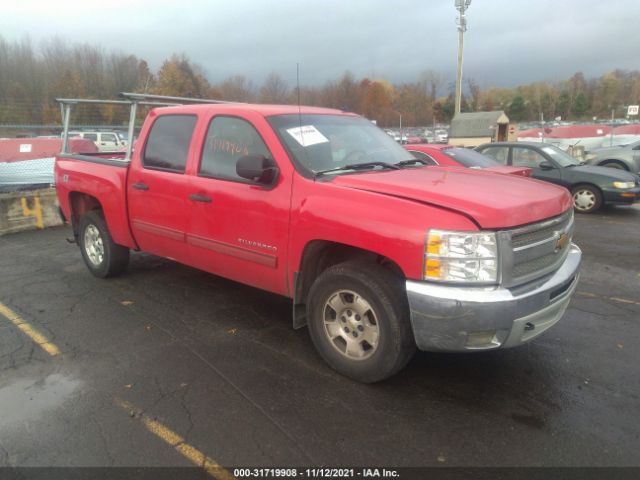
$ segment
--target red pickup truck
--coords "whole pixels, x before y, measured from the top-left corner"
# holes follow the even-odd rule
[[[56,186],[62,211],[71,224],[87,268],[99,278],[119,274],[126,268],[130,250],[148,252],[293,299],[293,327],[307,326],[318,353],[338,372],[365,383],[381,380],[402,369],[415,350],[465,352],[516,346],[533,339],[561,318],[576,287],[582,252],[572,243],[573,215],[571,199],[565,189],[520,177],[460,168],[429,165],[414,157],[366,119],[344,111],[307,107],[237,104],[155,107],[147,116],[133,151],[125,154],[60,154],[55,162]]]

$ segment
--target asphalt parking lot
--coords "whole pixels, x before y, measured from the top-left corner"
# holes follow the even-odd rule
[[[315,352],[305,330],[292,331],[289,300],[145,254],[134,254],[127,275],[103,281],[88,274],[77,247],[66,242],[70,230],[59,228],[0,237],[0,304],[6,308],[0,318],[0,466],[185,466],[200,464],[224,478],[222,467],[307,465],[362,466],[639,466],[640,450],[640,208],[619,207],[591,216],[578,216],[575,240],[585,252],[579,289],[564,319],[544,336],[521,348],[468,355],[419,353],[404,371],[379,385],[359,385],[332,372]],[[36,344],[33,333],[46,337]]]

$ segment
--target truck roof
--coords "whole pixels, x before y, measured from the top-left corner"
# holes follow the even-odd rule
[[[342,114],[355,115],[354,113],[346,112],[336,109],[306,106],[288,105],[250,104],[246,103],[228,103],[226,104],[202,104],[184,105],[155,108],[154,111],[159,114],[171,112],[174,113],[190,113],[202,111],[227,112],[236,111],[252,111],[266,117],[266,116],[296,114]]]

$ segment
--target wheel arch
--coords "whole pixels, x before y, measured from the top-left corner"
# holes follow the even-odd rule
[[[94,210],[102,210],[103,208],[99,200],[95,197],[86,193],[77,191],[73,191],[69,193],[69,202],[71,214],[71,218],[70,219],[74,235],[77,241],[78,233],[79,221],[82,216],[88,212]]]
[[[357,260],[369,262],[381,265],[400,277],[405,279],[405,274],[399,265],[391,259],[376,252],[351,245],[327,240],[313,240],[306,245],[303,251],[298,271],[294,273],[293,318],[293,328],[300,328],[306,325],[306,311],[307,297],[313,283],[318,276],[329,267],[350,260]]]
[[[623,170],[630,171],[628,166],[627,166],[625,162],[619,159],[611,158],[600,161],[597,166],[601,166],[605,167],[610,164],[615,164],[620,166]]]

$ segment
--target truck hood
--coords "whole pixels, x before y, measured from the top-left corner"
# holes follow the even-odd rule
[[[535,222],[559,215],[572,207],[571,198],[566,189],[546,183],[513,175],[506,175],[469,169],[430,166],[419,168],[411,168],[336,176],[331,183],[337,186],[368,191],[443,207],[463,214],[474,219],[481,228],[492,229],[504,229]]]

